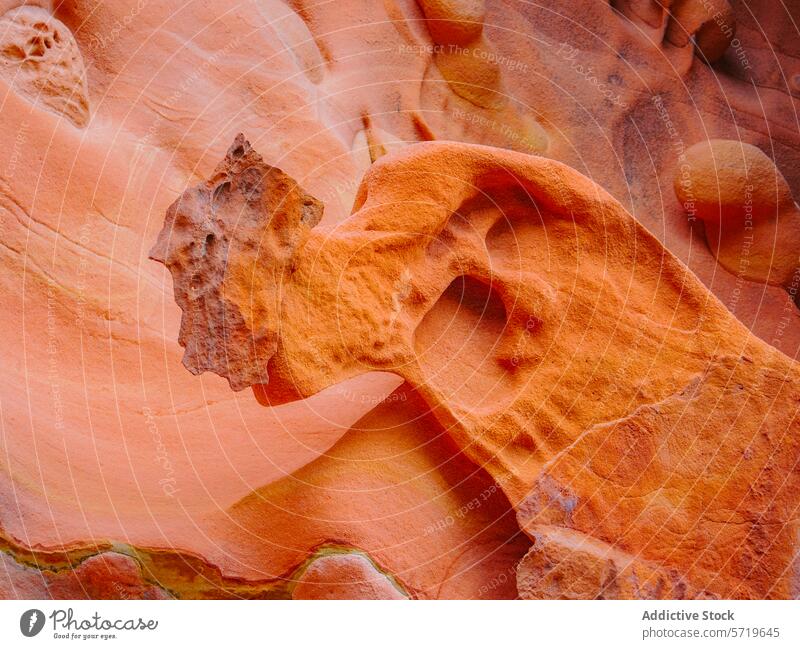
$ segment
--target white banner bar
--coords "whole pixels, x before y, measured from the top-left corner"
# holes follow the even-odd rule
[[[81,647],[88,646],[173,648],[191,643],[223,647],[323,646],[327,649],[441,647],[468,648],[597,646],[630,647],[654,646],[717,647],[800,647],[800,602],[557,602],[505,602],[483,601],[457,602],[166,601],[5,601],[0,603],[0,647]]]

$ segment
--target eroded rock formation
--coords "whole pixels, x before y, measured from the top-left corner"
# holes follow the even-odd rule
[[[336,599],[406,599],[406,595],[364,555],[353,552],[324,555],[313,560],[299,579],[292,593],[293,599],[311,599],[315,600]]]
[[[175,277],[176,299],[183,312],[180,342],[186,349],[183,364],[195,374],[210,370],[227,377],[234,390],[269,381],[266,367],[276,352],[280,322],[282,286],[294,271],[293,262],[296,249],[303,244],[308,232],[322,217],[323,204],[301,190],[294,181],[281,171],[266,165],[243,137],[239,135],[229,150],[225,160],[207,183],[174,203],[167,217],[167,225],[150,255],[167,266]],[[271,227],[268,233],[263,228],[264,215],[269,215]],[[259,294],[258,303],[253,300],[253,291]]]
[[[756,147],[739,141],[713,140],[695,145],[687,150],[684,172],[676,175],[675,191],[691,218],[698,218],[703,222],[708,244],[720,263],[732,273],[750,280],[786,287],[795,298],[798,289],[800,265],[800,210],[794,200],[786,180],[769,157]]]
[[[215,281],[194,301],[229,300],[259,323],[280,322],[272,355],[251,365],[268,367],[264,380],[251,380],[251,367],[214,368],[236,386],[250,382],[264,406],[303,399],[371,370],[397,373],[417,393],[462,452],[497,481],[515,511],[521,528],[536,542],[519,568],[525,595],[600,597],[788,597],[793,594],[800,451],[800,424],[795,419],[800,390],[800,367],[746,331],[694,276],[597,185],[558,162],[488,148],[451,144],[423,144],[375,163],[364,179],[351,217],[335,227],[312,231],[298,218],[289,221],[273,207],[292,183],[276,188],[267,169],[260,180],[246,173],[261,162],[239,135],[217,173],[231,188],[230,208],[190,200],[198,190],[191,189],[173,205],[157,247],[169,240],[181,242],[163,254],[181,300],[190,294],[175,260],[201,244],[206,232],[186,225],[214,219],[223,240],[238,236],[242,201],[253,194],[260,198],[259,241],[291,240],[290,272],[275,281],[272,268],[287,261],[267,248],[256,261],[249,250],[231,246],[223,259],[210,253],[197,261]],[[230,334],[213,340],[221,357],[239,358],[238,344],[252,335],[253,324],[235,332],[239,317],[232,317]],[[184,306],[184,322],[201,311],[191,302]],[[263,286],[267,282],[282,293],[278,301]],[[184,210],[196,210],[184,220],[172,217]],[[547,567],[568,573],[553,580]],[[252,164],[238,165],[243,150]],[[732,465],[741,479],[730,482]],[[739,420],[745,406],[752,416]],[[206,325],[194,332],[205,338]],[[210,183],[198,191],[214,192]]]
[[[0,391],[0,589],[3,597],[277,597],[386,595],[419,598],[797,596],[797,566],[789,561],[792,506],[794,424],[784,399],[794,391],[794,365],[800,339],[790,258],[800,175],[800,39],[786,3],[630,0],[342,1],[262,0],[232,8],[229,2],[0,0],[0,244],[0,354],[5,361]],[[758,248],[740,231],[688,213],[672,186],[721,169],[697,153],[731,140],[725,211],[741,198],[742,173],[765,172],[753,189],[754,225],[767,235]],[[263,200],[247,197],[245,169],[219,161],[242,130],[263,158],[247,153],[268,191]],[[170,205],[194,186],[156,256],[170,254],[186,316],[182,330],[168,271],[147,259]],[[182,355],[195,370],[236,368],[237,387],[256,381],[256,398],[210,372],[194,376],[181,365]],[[549,163],[552,184],[530,179],[529,155],[543,155],[583,174]],[[314,196],[325,210],[298,229],[304,196]],[[507,150],[439,147],[405,150],[438,139]],[[573,219],[560,196],[594,196]],[[357,194],[359,220],[375,218],[375,230],[351,229]],[[707,185],[712,213],[721,213],[716,178]],[[282,207],[288,228],[262,220]],[[693,272],[703,286],[648,236],[643,227]],[[316,248],[326,266],[309,270],[308,253]],[[240,266],[224,270],[223,248]]]
[[[89,104],[84,65],[80,51],[69,28],[42,8],[31,6],[21,6],[0,16],[0,74],[19,92],[33,103],[41,103],[49,109],[65,116],[79,127],[85,126],[89,119]]]

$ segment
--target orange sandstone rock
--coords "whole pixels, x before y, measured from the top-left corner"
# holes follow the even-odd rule
[[[587,573],[587,583],[555,594],[540,566],[548,564],[536,543],[521,570],[528,594],[649,597],[790,597],[795,588],[793,574],[800,450],[795,404],[800,396],[800,371],[796,364],[755,338],[673,257],[596,184],[558,162],[493,149],[454,144],[426,144],[381,159],[370,170],[360,188],[353,216],[340,226],[307,231],[298,221],[291,273],[282,284],[279,341],[269,364],[269,382],[253,386],[264,405],[305,397],[369,370],[391,371],[403,378],[419,395],[462,452],[500,485],[532,540],[542,525],[587,535],[592,551],[568,557]],[[230,255],[222,268],[210,269],[211,291],[248,295],[254,313],[275,319],[256,268],[252,275],[227,274],[239,261]],[[610,585],[602,574],[618,568],[642,583],[635,588]],[[269,241],[284,226],[264,212],[260,236]],[[628,564],[597,548],[604,544],[642,560]],[[236,210],[217,212],[220,224],[235,225]],[[314,321],[316,334],[310,345],[303,325]],[[740,420],[737,413],[745,405],[758,415]],[[267,191],[268,176],[247,191]],[[746,480],[729,481],[732,464]],[[272,259],[261,264],[269,277]]]
[[[696,144],[687,150],[685,162],[674,183],[676,195],[689,214],[703,220],[709,246],[721,264],[732,273],[751,280],[790,287],[800,264],[800,211],[783,176],[769,157],[756,147],[742,142],[723,140],[712,140]]]
[[[499,486],[460,452],[420,398],[409,386],[402,386],[357,423],[326,454],[290,476],[266,486],[202,523],[212,542],[204,556],[230,576],[247,580],[269,579],[280,592],[292,593],[308,558],[333,551],[362,551],[412,599],[505,599],[517,597],[514,569],[531,544],[518,527],[513,511]]]
[[[714,63],[722,57],[734,38],[736,26],[735,14],[728,0],[673,0],[661,3],[667,5],[670,17],[666,32],[666,39],[674,45],[682,47],[693,41],[701,57],[710,63]]]
[[[296,249],[303,244],[308,230],[322,219],[322,204],[299,188],[295,182],[280,170],[266,165],[243,138],[239,135],[207,184],[191,194],[185,194],[170,207],[167,224],[150,256],[168,266],[175,280],[177,302],[184,312],[179,343],[187,347],[183,364],[195,374],[210,370],[227,377],[233,390],[268,381],[267,367],[277,348],[282,286],[293,269],[293,259]],[[264,237],[264,220],[270,222],[270,236]],[[252,300],[254,290],[259,293],[259,305]],[[254,289],[252,281],[261,281],[260,288]]]
[[[478,107],[499,109],[507,105],[507,97],[503,94],[501,70],[496,60],[497,54],[486,40],[475,40],[468,49],[459,47],[443,49],[435,54],[436,64],[442,75],[456,94]]]
[[[406,599],[405,595],[362,554],[351,552],[324,555],[313,560],[298,581],[292,592],[293,599],[312,599],[316,600],[337,599],[387,599],[391,600]]]
[[[267,409],[214,374],[195,376],[183,370],[169,272],[146,259],[168,207],[187,189],[210,177],[237,132],[246,131],[260,153],[326,206],[318,230],[346,222],[365,171],[373,162],[419,141],[445,140],[545,154],[579,171],[611,194],[703,283],[748,330],[793,358],[800,348],[800,314],[784,286],[730,271],[706,244],[706,224],[690,221],[670,189],[688,145],[713,138],[746,142],[769,154],[795,193],[800,181],[796,26],[785,3],[733,4],[736,36],[720,58],[706,66],[691,39],[676,47],[664,34],[679,13],[639,0],[486,3],[479,43],[489,43],[505,106],[481,107],[459,95],[436,64],[431,22],[416,0],[258,1],[231,12],[227,1],[173,4],[130,0],[98,3],[0,0],[7,44],[28,48],[36,22],[71,38],[26,61],[1,58],[0,255],[3,456],[0,462],[0,541],[12,573],[34,574],[5,596],[44,596],[43,580],[77,570],[88,593],[106,593],[80,571],[80,563],[116,547],[142,565],[144,579],[178,597],[291,597],[293,578],[321,548],[359,549],[414,597],[516,597],[515,567],[549,523],[543,493],[568,504],[589,478],[575,468],[586,457],[567,453],[552,477],[512,504],[531,515],[519,517],[489,473],[465,456],[414,389],[389,372],[363,374],[306,399]],[[562,292],[602,297],[571,317],[560,327],[536,331],[569,335],[554,353],[564,372],[535,378],[548,408],[533,410],[543,449],[580,436],[596,402],[627,417],[640,399],[652,401],[647,382],[697,360],[670,336],[676,353],[638,364],[635,334],[619,346],[612,324],[636,313],[635,330],[651,337],[649,318],[668,329],[692,331],[691,309],[680,309],[676,320],[651,306],[670,285],[656,263],[644,271],[658,286],[631,295],[625,275],[607,309],[596,278],[621,265],[615,252],[632,249],[624,232],[598,237],[561,231],[536,242],[503,200],[510,227],[493,226],[491,259],[518,259],[523,268],[547,269],[573,240],[575,254],[552,271]],[[695,596],[719,547],[709,530],[736,528],[748,534],[722,532],[742,569],[708,586],[715,593],[797,593],[791,581],[767,586],[788,550],[784,512],[758,517],[770,504],[737,491],[753,467],[730,461],[733,490],[702,510],[723,480],[716,469],[692,491],[693,476],[652,492],[660,508],[644,507],[643,519],[669,521],[655,537],[678,548],[667,560],[665,548],[648,548],[629,571],[624,565],[654,532],[645,524],[625,536],[626,517],[639,515],[626,497],[601,530],[577,501],[573,526],[540,561],[525,560],[536,569],[568,538],[595,540],[585,567],[608,555],[623,575],[657,574]],[[421,315],[413,348],[428,384],[472,408],[511,407],[503,367],[532,367],[550,348],[494,347],[511,309],[465,270],[445,286],[428,286],[437,306]],[[394,329],[406,330],[404,313],[419,298],[413,269],[398,268],[385,302]],[[768,478],[792,480],[791,464],[768,465],[763,450],[724,446],[727,461],[741,452],[766,468],[753,494],[778,494],[775,502],[791,503]],[[744,438],[758,421],[771,430],[785,425],[734,392],[720,402],[739,416],[728,424]],[[497,463],[516,467],[533,452],[505,446],[530,419],[501,416],[485,441],[505,450]],[[706,531],[686,537],[706,550],[696,575],[688,574],[682,522]],[[434,186],[451,171],[413,163],[404,184]],[[455,219],[431,247],[467,258]],[[619,395],[600,390],[619,376],[641,380],[641,396],[624,381]],[[747,333],[717,321],[727,351]],[[611,449],[624,448],[620,436],[651,439],[626,420]],[[726,415],[699,401],[691,405],[695,431],[705,409],[720,421]],[[593,342],[592,353],[573,358],[564,349],[580,349],[584,330]],[[707,16],[683,21],[698,44]],[[319,321],[302,324],[306,346],[316,345]],[[672,442],[656,456],[675,457],[681,443],[659,429]],[[466,87],[476,67],[470,60],[457,80]],[[602,492],[602,508],[621,500],[614,490]],[[497,85],[479,90],[475,94],[497,97]],[[764,383],[745,373],[743,385]],[[471,344],[453,342],[452,330]]]
[[[434,42],[444,45],[466,45],[480,36],[482,32],[486,13],[485,0],[419,0]]]
[[[131,557],[113,552],[105,552],[89,557],[78,564],[55,570],[40,565],[28,566],[18,564],[6,554],[1,555],[3,568],[0,572],[0,597],[4,599],[23,599],[27,598],[46,599],[170,599],[169,593],[146,579],[140,565]]]
[[[678,571],[663,568],[658,564],[623,552],[590,536],[562,527],[540,527],[533,530],[534,546],[517,567],[517,580],[520,598],[526,599],[709,599],[708,593],[694,591]]]
[[[520,115],[518,109],[509,102],[509,98],[504,88],[501,63],[508,58],[500,54],[482,34],[486,11],[484,0],[419,0],[434,44],[434,60],[437,68],[453,92],[477,108],[486,109],[492,117],[483,118],[496,125],[502,124],[504,130],[511,134],[514,141],[510,148],[521,149],[527,146],[527,152],[541,153],[547,150],[548,139],[544,128],[531,116]],[[519,65],[518,61],[506,60],[513,65]]]
[[[0,16],[0,75],[31,102],[39,103],[71,120],[78,127],[84,127],[89,119],[89,103],[84,64],[81,53],[69,28],[42,8],[33,6],[20,6]]]

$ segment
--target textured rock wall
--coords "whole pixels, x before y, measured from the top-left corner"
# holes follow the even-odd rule
[[[558,0],[542,6],[514,1],[341,0],[35,2],[0,1],[0,265],[0,347],[5,370],[0,390],[0,592],[7,597],[710,597],[796,597],[796,364],[798,335],[795,199],[800,188],[800,37],[782,4],[750,1]],[[251,142],[257,174],[221,162],[239,132]],[[148,258],[170,209],[170,224],[152,254],[178,272],[176,305],[170,273]]]

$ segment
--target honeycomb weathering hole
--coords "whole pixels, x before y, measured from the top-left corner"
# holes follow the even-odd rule
[[[415,350],[426,379],[450,401],[472,409],[480,410],[491,404],[503,403],[507,373],[498,360],[498,352],[507,324],[507,313],[502,300],[493,287],[473,277],[461,276],[454,279],[422,320],[415,332]]]

